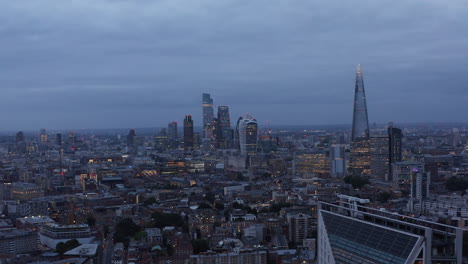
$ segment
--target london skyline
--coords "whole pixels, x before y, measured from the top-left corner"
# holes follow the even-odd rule
[[[465,122],[468,77],[463,72],[467,67],[468,37],[461,33],[468,23],[464,18],[468,13],[461,0],[443,4],[437,1],[393,2],[328,3],[299,1],[270,4],[265,1],[242,3],[235,1],[187,3],[183,1],[145,2],[139,5],[128,1],[83,1],[71,4],[43,0],[33,3],[5,2],[0,13],[2,43],[0,85],[2,92],[0,103],[2,110],[0,130],[35,130],[41,127],[59,129],[135,127],[162,127],[173,121],[181,122],[185,115],[192,115],[196,126],[202,126],[200,94],[211,93],[215,106],[229,105],[232,120],[249,112],[263,125],[268,121],[272,126],[293,125],[352,124],[355,66],[360,63],[364,74],[370,123]]]

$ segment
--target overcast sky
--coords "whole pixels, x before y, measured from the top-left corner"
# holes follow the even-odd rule
[[[258,119],[261,125],[268,121],[273,125],[350,124],[352,119],[355,68],[358,63],[362,64],[370,121],[380,123],[393,122],[468,121],[468,6],[465,0],[414,0],[410,1],[370,0],[351,1],[337,0],[114,0],[0,0],[0,130],[11,130],[49,128],[100,128],[161,126],[190,114],[199,126],[202,118],[201,99],[203,92],[211,93],[215,105],[230,105],[232,123],[241,114],[248,112]]]

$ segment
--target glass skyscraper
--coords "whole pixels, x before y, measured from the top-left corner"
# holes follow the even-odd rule
[[[352,131],[351,143],[350,162],[348,170],[350,175],[369,176],[371,171],[370,168],[370,140],[368,118],[366,101],[363,78],[361,67],[360,65],[357,66],[356,75],[355,92]]]
[[[205,132],[207,127],[211,127],[213,123],[214,113],[213,104],[213,100],[210,95],[211,94],[203,93],[202,97],[203,117],[203,126],[204,136],[205,138],[211,136]]]

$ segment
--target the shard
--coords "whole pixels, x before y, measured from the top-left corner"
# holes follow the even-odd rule
[[[353,119],[352,130],[352,134],[351,141],[353,142],[364,139],[369,139],[369,129],[367,108],[366,101],[363,78],[360,64],[357,65],[356,76],[355,90],[354,105]]]
[[[371,171],[370,168],[370,138],[368,120],[367,107],[362,73],[360,65],[358,65],[356,73],[355,94],[352,130],[351,141],[350,164],[349,162],[348,173],[350,175],[369,176]]]

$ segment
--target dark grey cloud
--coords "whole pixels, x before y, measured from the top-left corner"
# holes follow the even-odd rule
[[[173,120],[181,120],[185,114],[192,114],[196,122],[201,120],[201,92],[211,93],[216,105],[230,105],[233,118],[248,111],[262,123],[267,120],[273,125],[290,124],[330,124],[351,122],[355,65],[361,63],[363,68],[370,120],[378,122],[466,121],[467,102],[468,35],[464,33],[468,27],[468,9],[463,0],[440,1],[436,0],[395,1],[281,0],[202,0],[198,1],[176,0],[88,0],[72,1],[42,0],[12,1],[0,0],[0,88],[2,92],[0,99],[0,123],[5,130],[40,128],[128,127],[159,126]]]

